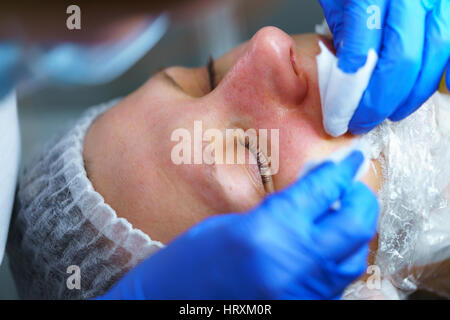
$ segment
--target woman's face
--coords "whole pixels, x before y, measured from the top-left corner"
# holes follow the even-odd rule
[[[103,115],[92,125],[85,140],[84,157],[88,174],[95,188],[116,211],[118,215],[127,219],[136,227],[150,235],[152,239],[166,243],[196,223],[213,214],[246,211],[257,205],[271,188],[261,179],[258,165],[244,164],[175,164],[172,160],[172,149],[179,143],[171,139],[174,131],[181,128],[187,129],[194,140],[194,121],[201,121],[203,132],[209,129],[255,129],[278,130],[279,161],[277,174],[272,175],[270,183],[276,191],[294,182],[306,162],[326,156],[350,142],[352,136],[348,135],[337,139],[329,137],[323,129],[320,99],[317,77],[316,56],[320,51],[318,46],[319,36],[310,34],[292,37],[273,27],[262,28],[249,42],[234,49],[214,62],[213,71],[209,73],[207,67],[192,69],[173,67],[156,74],[150,80]],[[373,189],[377,189],[377,178],[374,172],[370,172],[366,180]]]

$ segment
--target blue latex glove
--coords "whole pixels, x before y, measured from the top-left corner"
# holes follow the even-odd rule
[[[365,64],[368,51],[371,47],[378,53],[380,58],[369,85],[349,125],[349,130],[355,134],[366,133],[388,118],[394,121],[402,120],[418,109],[438,88],[450,56],[450,0],[319,0],[333,35],[341,70],[348,73],[352,73]],[[382,29],[368,29],[368,21],[374,13],[373,4],[379,8]],[[450,86],[449,76],[447,74],[447,86]]]
[[[215,216],[194,227],[132,270],[107,293],[101,299],[301,299],[335,299],[340,297],[344,289],[365,270],[368,251],[368,242],[374,237],[378,212],[378,205],[375,195],[361,182],[353,182],[353,178],[363,160],[361,152],[355,152],[339,163],[327,162],[314,169],[307,175],[287,189],[269,197],[257,208],[246,214],[230,214]],[[330,210],[330,205],[341,198],[341,207],[339,211]]]

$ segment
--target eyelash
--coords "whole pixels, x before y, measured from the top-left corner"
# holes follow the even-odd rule
[[[245,146],[248,150],[254,154],[256,158],[259,171],[263,185],[265,189],[266,193],[270,193],[274,192],[274,189],[273,182],[270,170],[270,164],[267,158],[259,149],[260,148],[255,148],[255,146],[250,146],[248,140],[246,141],[245,142]]]
[[[210,91],[213,91],[215,88],[215,79],[216,75],[214,67],[214,60],[211,55],[210,57],[207,65],[208,77],[209,77]]]

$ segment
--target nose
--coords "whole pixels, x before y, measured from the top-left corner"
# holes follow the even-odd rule
[[[275,104],[284,108],[294,108],[299,106],[305,98],[307,91],[307,85],[306,76],[299,67],[300,57],[297,52],[294,40],[288,35],[279,29],[274,27],[265,27],[256,33],[250,42],[246,50],[229,72],[223,81],[222,89],[226,92],[228,96],[239,101],[240,105],[257,108],[267,107]]]

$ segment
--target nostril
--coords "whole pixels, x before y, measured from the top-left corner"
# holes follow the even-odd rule
[[[294,73],[299,77],[301,76],[296,59],[296,53],[293,47],[291,47],[290,50],[290,59]]]
[[[299,76],[299,72],[298,72],[296,64],[294,51],[292,47],[290,49],[290,58],[293,69],[296,75]]]
[[[291,46],[289,54],[290,54],[290,62],[293,70],[296,76],[295,87],[296,90],[298,90],[296,94],[296,100],[297,104],[300,104],[306,98],[306,94],[308,90],[308,83],[306,79],[304,71],[301,68],[299,63],[298,62],[298,58],[297,51],[295,47]]]

